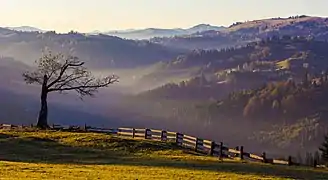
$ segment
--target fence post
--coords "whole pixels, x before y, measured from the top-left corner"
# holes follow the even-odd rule
[[[290,155],[288,158],[288,165],[291,166],[292,164],[292,157]]]
[[[87,133],[88,130],[87,129],[87,124],[85,122],[84,129]]]
[[[263,163],[267,163],[266,154],[265,152],[262,153]]]
[[[135,138],[135,128],[132,128],[132,138]]]
[[[220,146],[219,149],[220,147],[219,152],[219,156],[221,160],[223,157],[223,142],[220,142]]]
[[[119,133],[121,132],[120,128],[117,128],[117,134],[116,132],[117,136],[118,136],[122,135]]]
[[[162,130],[161,135],[161,141],[166,141],[167,139],[167,131]]]
[[[148,139],[148,133],[150,130],[149,129],[145,129],[145,139]]]
[[[240,159],[243,160],[244,159],[243,154],[244,156],[244,147],[242,145],[240,148]]]
[[[213,156],[214,155],[215,143],[213,140],[211,143],[210,155]]]
[[[202,139],[198,138],[196,138],[196,140],[195,151],[198,152],[199,147],[202,146],[203,146]]]
[[[235,150],[239,151],[239,147],[238,145],[235,149]],[[238,157],[238,154],[234,154],[234,157]]]
[[[176,135],[176,144],[179,145],[180,145],[180,136],[183,135],[177,132]],[[182,146],[182,143],[181,144]]]

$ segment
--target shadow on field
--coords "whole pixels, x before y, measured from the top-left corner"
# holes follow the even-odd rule
[[[83,145],[83,141],[79,143],[84,146],[65,145],[56,139],[41,138],[35,137],[20,137],[3,134],[0,133],[0,161],[26,162],[31,163],[66,164],[79,164],[102,165],[106,164],[111,165],[130,165],[141,166],[164,167],[178,168],[196,170],[212,171],[217,172],[230,172],[240,174],[260,175],[280,177],[296,179],[328,179],[328,172],[319,171],[303,170],[299,168],[282,166],[271,166],[255,164],[241,163],[216,162],[201,160],[185,160],[171,157],[167,159],[161,158],[152,158],[144,156],[149,152],[174,149],[180,148],[171,144],[146,141],[139,141],[131,139],[125,139],[112,137],[108,138],[108,142],[109,146],[97,146],[97,139],[94,140],[95,144],[89,145]]]

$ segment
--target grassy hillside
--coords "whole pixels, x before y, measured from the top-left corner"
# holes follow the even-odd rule
[[[251,163],[239,163],[226,160],[219,162],[217,158],[202,156],[193,152],[181,149],[171,144],[158,142],[146,141],[118,138],[103,134],[81,133],[58,132],[46,131],[9,131],[1,130],[0,133],[0,169],[1,179],[56,179],[60,178],[65,179],[219,179],[260,179],[304,179],[328,179],[328,173],[321,170],[315,170],[292,167],[274,166]]]

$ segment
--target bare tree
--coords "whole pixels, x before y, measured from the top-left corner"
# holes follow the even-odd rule
[[[40,108],[37,124],[38,127],[43,128],[47,128],[48,126],[47,115],[48,117],[48,110],[47,101],[48,93],[53,92],[57,92],[62,93],[68,91],[76,91],[78,95],[82,98],[85,96],[92,96],[96,93],[99,88],[106,87],[113,83],[118,82],[118,77],[114,75],[109,76],[102,78],[98,78],[94,77],[88,69],[84,65],[85,63],[81,61],[76,57],[70,55],[66,56],[61,53],[54,54],[50,51],[43,55],[40,59],[36,61],[37,67],[36,71],[30,72],[25,72],[23,75],[24,79],[27,84],[37,84],[41,85],[41,110]]]

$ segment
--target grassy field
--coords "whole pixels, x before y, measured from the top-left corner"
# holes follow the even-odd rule
[[[129,179],[133,180],[137,179],[141,180],[156,179],[328,179],[328,172],[321,170],[308,169],[297,167],[274,166],[257,163],[236,162],[227,160],[220,162],[217,158],[205,156],[177,147],[173,144],[150,141],[119,138],[103,134],[81,133],[58,132],[46,131],[10,131],[0,130],[0,179]]]

